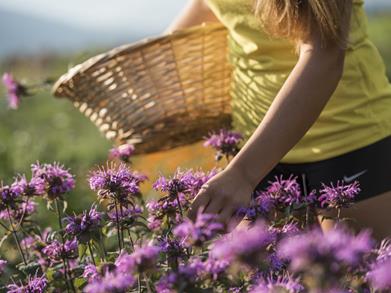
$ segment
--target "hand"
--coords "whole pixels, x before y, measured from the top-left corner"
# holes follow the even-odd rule
[[[242,172],[234,168],[230,169],[226,169],[213,177],[203,186],[196,196],[190,208],[188,216],[194,222],[198,211],[200,208],[202,213],[213,214],[218,215],[218,220],[225,225],[228,230],[231,230],[237,226],[242,219],[236,215],[237,210],[240,208],[249,206],[253,189],[251,185],[246,179]]]

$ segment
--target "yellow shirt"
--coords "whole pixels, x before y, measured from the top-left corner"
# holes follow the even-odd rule
[[[297,163],[312,162],[334,157],[373,143],[391,134],[391,86],[385,74],[385,66],[377,50],[368,38],[367,31],[367,20],[364,10],[362,0],[354,0],[348,48],[346,54],[343,76],[336,90],[314,124],[294,148],[289,151],[281,161],[287,163]],[[298,58],[292,43],[287,40],[271,38],[263,31],[258,21],[253,14],[252,7],[253,0],[207,0],[208,4],[219,19],[228,29],[229,55],[230,60],[233,65],[233,81],[231,86],[233,125],[234,129],[241,132],[247,140],[259,125],[272,102],[296,63]],[[306,109],[303,109],[303,115],[306,115]]]

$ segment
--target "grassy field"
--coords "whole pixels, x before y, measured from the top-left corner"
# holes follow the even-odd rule
[[[0,178],[6,184],[10,183],[14,174],[23,173],[30,176],[30,165],[37,161],[50,163],[56,161],[60,162],[71,169],[72,173],[76,175],[77,189],[68,197],[70,207],[77,212],[90,206],[96,196],[88,189],[87,174],[89,170],[106,163],[108,150],[112,147],[112,143],[104,138],[97,128],[67,100],[52,97],[48,90],[31,98],[27,97],[17,111],[8,110],[5,99],[0,99]],[[160,172],[167,175],[171,173],[179,166],[186,168],[201,166],[208,169],[214,166],[212,151],[204,148],[199,143],[193,146],[188,146],[175,150],[143,156],[135,157],[133,167],[147,175],[153,181]],[[91,52],[82,56],[39,56],[35,58],[14,58],[3,61],[0,71],[12,71],[18,79],[24,80],[29,84],[34,84],[48,77],[58,77],[68,69],[73,64],[68,64],[66,60],[73,60],[75,64],[96,52]],[[157,196],[151,190],[151,183],[146,183],[143,188],[144,194],[149,197]],[[38,213],[38,221],[48,224],[53,220],[49,218],[41,218]],[[1,88],[1,96],[6,95]]]
[[[64,99],[53,98],[48,91],[31,98],[26,98],[18,111],[7,110],[5,99],[0,99],[0,179],[7,183],[11,181],[13,175],[17,173],[25,173],[29,175],[29,166],[38,160],[42,162],[49,162],[58,161],[70,168],[77,178],[77,188],[68,198],[73,210],[79,211],[89,206],[94,198],[93,193],[88,188],[86,175],[89,169],[93,168],[98,164],[104,164],[111,143],[103,137],[92,123],[75,109],[70,102]],[[0,64],[0,72],[9,71],[14,73],[16,77],[30,84],[38,82],[48,77],[56,78],[66,71],[68,67],[78,63],[90,56],[94,55],[97,51],[92,51],[73,56],[60,56],[50,55],[30,57],[18,57],[2,60]],[[212,151],[204,148],[199,143],[194,145],[166,152],[137,157],[134,162],[134,168],[147,174],[153,182],[159,171],[169,175],[178,165],[184,168],[201,166],[205,169],[214,166]],[[391,74],[391,18],[386,14],[370,18],[370,35],[382,54],[387,65],[389,77]],[[150,184],[146,184],[143,190],[147,196],[155,196],[150,190]],[[42,218],[38,215],[38,221],[48,224],[53,220],[49,218]],[[4,97],[4,90],[0,89],[0,94]]]
[[[391,38],[389,37],[391,34],[391,13],[383,13],[371,16],[369,20],[369,34],[371,39],[375,44],[379,50],[386,64],[387,70],[387,75],[391,81]]]

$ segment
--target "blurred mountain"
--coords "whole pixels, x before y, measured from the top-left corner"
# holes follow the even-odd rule
[[[391,9],[391,1],[389,0],[366,0],[366,6],[369,11],[377,11],[386,9],[387,10]]]
[[[103,48],[112,47],[120,44],[129,43],[142,38],[151,33],[151,31],[146,31],[146,27],[141,25],[140,31],[133,31],[128,28],[134,26],[124,26],[120,29],[107,29],[104,31],[96,29],[84,28],[75,24],[31,15],[27,12],[18,12],[5,9],[0,7],[0,58],[11,55],[26,54],[30,54],[53,51],[60,53],[67,53],[77,51],[88,48]],[[391,0],[366,0],[366,7],[368,11],[372,13],[383,13],[391,10]]]
[[[21,54],[20,53],[26,54],[36,53],[44,51],[66,52],[79,50],[88,47],[111,46],[134,41],[143,37],[141,32],[130,32],[97,31],[85,29],[55,21],[16,12],[0,9],[0,56]]]

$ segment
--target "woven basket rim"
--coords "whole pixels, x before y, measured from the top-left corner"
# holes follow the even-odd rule
[[[82,73],[95,65],[100,62],[111,58],[115,55],[129,50],[136,50],[145,46],[149,46],[155,43],[157,43],[163,40],[169,40],[188,36],[198,30],[205,29],[207,26],[209,30],[224,28],[223,24],[216,22],[203,22],[202,24],[179,30],[165,34],[153,37],[147,37],[129,44],[121,45],[107,51],[94,56],[79,64],[72,67],[64,74],[58,78],[58,79],[52,87],[51,92],[55,97],[64,97],[58,91],[61,86]]]

